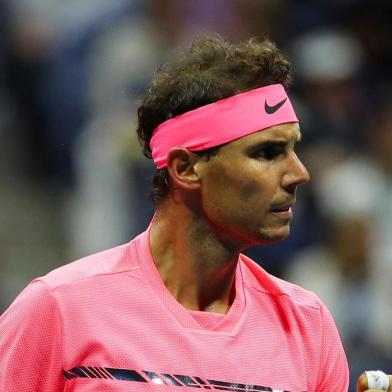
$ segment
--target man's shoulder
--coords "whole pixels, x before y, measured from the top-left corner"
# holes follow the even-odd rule
[[[106,275],[107,276],[125,273],[134,270],[138,264],[135,248],[139,237],[136,237],[128,243],[104,250],[79,259],[64,265],[51,271],[46,275],[36,279],[45,284],[48,288],[52,290],[65,285],[76,284],[83,281],[92,280]]]
[[[252,260],[245,256],[241,255],[241,261],[245,267],[244,270],[245,279],[249,287],[250,287],[259,292],[270,296],[282,298],[296,306],[311,308],[317,310],[321,310],[323,304],[315,293],[302,287],[272,275],[265,270],[259,265]]]

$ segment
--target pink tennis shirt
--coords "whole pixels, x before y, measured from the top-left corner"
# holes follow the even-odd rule
[[[299,287],[273,277],[245,256],[240,255],[235,281],[236,295],[229,312],[225,315],[187,310],[172,297],[162,281],[153,261],[149,246],[148,229],[129,243],[88,257],[62,267],[30,283],[0,318],[0,390],[8,392],[104,391],[143,392],[185,392],[197,388],[201,390],[241,392],[279,391],[300,392],[346,392],[348,388],[348,370],[346,358],[334,323],[329,312],[314,294]]]

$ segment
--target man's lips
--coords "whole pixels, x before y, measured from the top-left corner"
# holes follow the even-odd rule
[[[295,202],[294,201],[290,201],[292,202],[289,202],[278,204],[273,205],[270,209],[271,212],[283,212],[288,210],[291,209]]]
[[[270,212],[279,217],[283,219],[291,219],[293,215],[292,211],[292,207],[294,203],[295,202],[291,202],[289,203],[281,204],[273,206],[270,210]]]
[[[273,215],[278,217],[284,220],[288,220],[292,219],[293,215],[291,207],[286,210],[278,211],[271,211],[271,212]]]

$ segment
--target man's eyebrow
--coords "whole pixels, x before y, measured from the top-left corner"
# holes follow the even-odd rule
[[[274,147],[274,146],[278,147],[282,147],[287,146],[289,142],[287,140],[278,138],[280,139],[271,140],[267,140],[258,142],[253,145],[249,146],[248,150],[252,152],[253,151],[255,151],[270,147]]]
[[[258,142],[251,146],[250,147],[249,149],[253,151],[267,147],[275,146],[279,146],[282,147],[288,145],[291,141],[284,138],[277,137],[276,139],[271,139]],[[302,138],[302,134],[299,132],[294,139],[294,143],[296,143],[300,142]]]
[[[278,139],[274,139],[262,141],[255,144],[255,146],[263,147],[271,145],[285,145],[289,143],[289,141],[285,139],[277,138]]]

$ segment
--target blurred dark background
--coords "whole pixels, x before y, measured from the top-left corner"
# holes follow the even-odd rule
[[[253,36],[270,38],[288,55],[294,66],[294,81],[290,94],[300,118],[303,137],[298,153],[310,171],[312,181],[300,191],[290,238],[280,244],[250,249],[248,254],[270,272],[315,291],[327,304],[335,317],[349,358],[353,381],[363,369],[383,368],[392,372],[392,94],[392,2],[372,0],[120,0],[2,0],[0,7],[0,310],[4,310],[30,280],[74,259],[127,241],[146,227],[154,210],[148,196],[154,167],[141,154],[135,131],[135,109],[155,69],[174,47],[189,44],[192,38],[205,32],[218,32],[229,40],[244,40]]]

